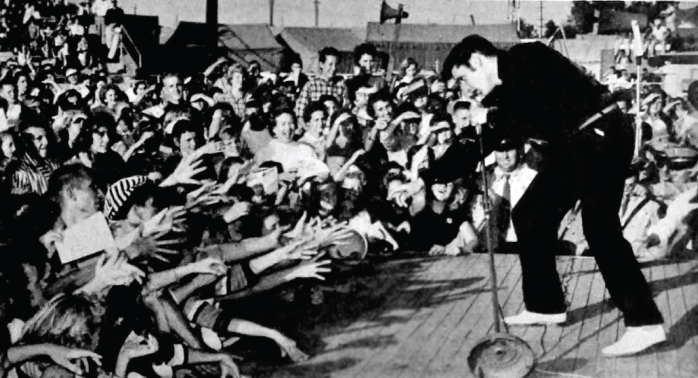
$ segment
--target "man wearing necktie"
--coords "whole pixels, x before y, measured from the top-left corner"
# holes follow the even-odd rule
[[[496,165],[491,170],[489,177],[492,177],[492,181],[488,183],[492,195],[493,204],[490,219],[494,249],[498,252],[509,252],[516,251],[515,246],[517,239],[511,217],[512,210],[524,193],[536,175],[536,171],[527,166],[523,161],[523,144],[519,141],[512,139],[503,139],[495,148],[494,154]],[[480,238],[485,237],[484,227],[480,226],[482,230]]]

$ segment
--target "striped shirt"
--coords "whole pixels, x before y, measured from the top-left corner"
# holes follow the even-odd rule
[[[59,165],[51,159],[46,159],[41,163],[28,155],[24,155],[20,160],[18,169],[12,174],[11,181],[11,194],[21,195],[22,194],[33,193],[42,194],[47,191],[49,178],[52,172],[57,169]]]

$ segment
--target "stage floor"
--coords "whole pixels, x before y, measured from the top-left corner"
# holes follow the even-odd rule
[[[289,377],[468,377],[467,357],[470,350],[480,338],[492,331],[493,324],[489,288],[489,273],[486,254],[451,258],[394,260],[372,266],[372,273],[356,276],[360,289],[348,294],[327,293],[324,304],[302,319],[289,314],[299,326],[298,333],[306,336],[298,342],[314,355],[310,360],[302,364],[276,366],[258,371],[262,376]],[[526,340],[539,358],[538,369],[532,376],[537,377],[557,376],[542,371],[568,373],[592,377],[698,377],[698,260],[644,263],[643,272],[651,284],[655,299],[666,320],[667,343],[634,357],[608,359],[601,357],[600,350],[615,341],[625,330],[618,311],[613,307],[593,259],[587,258],[559,257],[558,266],[571,305],[566,326],[511,328],[510,332]],[[500,299],[505,315],[514,314],[522,309],[521,274],[517,255],[498,255],[496,259]]]

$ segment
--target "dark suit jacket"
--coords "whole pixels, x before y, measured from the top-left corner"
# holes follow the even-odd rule
[[[568,146],[575,145],[575,140],[579,134],[576,130],[592,115],[603,109],[607,89],[572,62],[556,51],[540,43],[527,43],[514,46],[509,50],[500,52],[498,56],[499,76],[502,83],[483,99],[482,104],[487,107],[497,107],[488,113],[488,122],[492,125],[487,151],[491,151],[497,140],[503,137],[511,137],[523,139],[534,138],[548,141],[553,150],[564,154]]]

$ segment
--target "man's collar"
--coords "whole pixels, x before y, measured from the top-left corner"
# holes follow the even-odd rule
[[[511,64],[510,60],[509,53],[505,51],[499,51],[497,55],[497,60],[498,76],[502,83],[494,88],[488,95],[483,98],[482,104],[486,106],[492,106],[497,104],[500,92],[502,91],[502,87],[509,84],[511,79]]]

